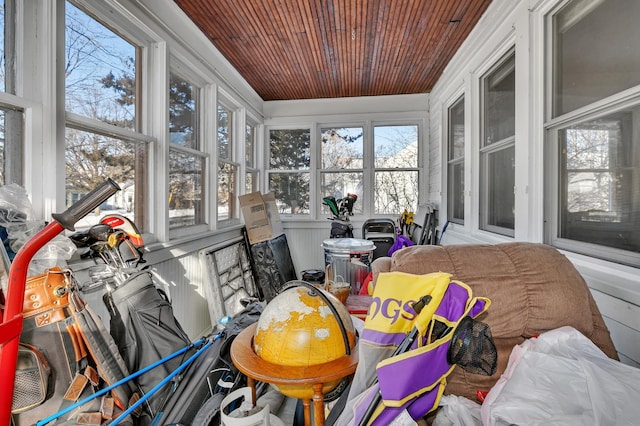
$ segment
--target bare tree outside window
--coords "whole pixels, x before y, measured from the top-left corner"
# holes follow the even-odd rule
[[[374,162],[375,168],[374,191],[374,213],[379,214],[388,214],[399,215],[406,209],[410,211],[417,211],[419,189],[418,158],[418,125],[393,125],[391,126],[375,126],[374,131]]]
[[[364,129],[360,127],[329,127],[321,129],[321,155],[322,161],[321,184],[321,198],[332,196],[340,200],[348,194],[356,194],[361,201],[353,206],[353,214],[359,214],[363,212],[363,178],[363,165]],[[328,206],[322,205],[321,214],[331,214]]]
[[[562,178],[561,185],[561,218],[560,237],[585,242],[636,252],[640,251],[640,198],[636,176],[639,170],[637,150],[632,141],[637,113],[636,109],[619,112],[602,118],[576,124],[560,130]]]
[[[70,112],[135,131],[136,105],[135,99],[136,89],[136,47],[67,1],[66,6],[65,57],[65,109]]]
[[[136,114],[138,103],[136,99],[138,81],[136,63],[137,47],[71,3],[66,2],[65,59],[65,108],[67,112],[65,181],[67,206],[71,204],[109,177],[127,190],[116,194],[104,203],[102,209],[114,210],[133,219],[141,230],[146,230],[145,200],[143,191],[146,181],[147,146],[143,138],[119,137],[123,130],[136,131]],[[95,216],[90,214],[85,220],[88,227],[102,211]],[[109,132],[100,122],[115,127]]]

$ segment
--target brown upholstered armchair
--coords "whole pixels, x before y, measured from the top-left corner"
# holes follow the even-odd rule
[[[373,263],[374,282],[380,272],[399,271],[415,274],[423,274],[440,271],[452,274],[452,279],[464,282],[473,289],[474,295],[488,297],[492,302],[487,314],[479,319],[489,325],[498,351],[498,371],[491,377],[470,374],[457,367],[449,377],[445,393],[463,396],[475,400],[477,390],[490,390],[504,370],[513,347],[531,336],[566,325],[574,327],[590,339],[611,358],[617,359],[617,353],[601,315],[584,280],[568,259],[556,249],[542,244],[514,242],[494,245],[455,245],[445,246],[423,245],[404,248],[394,253],[392,257],[377,258]]]

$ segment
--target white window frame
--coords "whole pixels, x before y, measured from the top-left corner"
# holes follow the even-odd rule
[[[252,174],[255,181],[253,184],[253,191],[259,191],[262,186],[261,183],[260,164],[262,164],[261,150],[259,149],[263,127],[256,118],[245,110],[244,116],[245,120],[243,127],[244,129],[242,146],[243,144],[243,156],[242,154],[244,171],[241,175],[241,184],[240,189],[241,193],[247,193],[252,191],[247,191],[246,175]],[[253,142],[252,162],[249,164],[246,160],[247,149],[246,136],[246,131],[247,127],[251,127],[253,130],[252,134]]]
[[[168,231],[169,239],[174,240],[199,235],[212,229],[211,208],[211,178],[212,174],[211,167],[212,137],[208,128],[205,113],[212,103],[211,88],[203,77],[195,72],[193,67],[188,60],[175,52],[172,52],[169,62],[169,68],[171,72],[190,82],[194,89],[198,91],[197,102],[197,133],[199,144],[198,150],[171,143],[167,138],[166,159],[166,173],[163,177],[167,185],[167,195],[168,193],[169,165],[169,152],[174,151],[190,155],[203,160],[205,169],[202,175],[203,195],[202,199],[204,223],[169,229],[168,204],[167,199],[163,200],[163,209],[167,210],[165,226]],[[166,105],[169,106],[168,93],[169,74],[167,74]],[[167,136],[169,131],[167,120],[166,130]]]
[[[337,173],[362,173],[362,186],[366,189],[366,183],[367,155],[366,150],[368,133],[372,132],[368,128],[368,123],[355,121],[347,123],[334,123],[330,122],[324,123],[316,123],[314,132],[311,136],[312,142],[311,163],[316,165],[312,174],[316,183],[314,187],[317,190],[310,192],[310,205],[316,205],[315,209],[310,211],[314,212],[317,217],[331,217],[328,206],[323,206],[322,197],[322,183],[324,174]],[[363,132],[363,163],[362,168],[343,169],[335,168],[322,168],[322,129],[328,128],[362,128]],[[360,197],[355,203],[359,203],[362,211],[366,211],[362,204],[364,197]],[[362,213],[354,214],[354,217],[361,217]],[[342,197],[348,196],[345,192]],[[314,154],[315,152],[316,158],[314,159]],[[315,144],[312,143],[315,139]]]
[[[316,133],[319,131],[315,123],[306,125],[304,124],[273,126],[264,126],[264,147],[265,157],[263,162],[265,169],[265,178],[262,184],[265,192],[271,191],[270,186],[270,178],[272,174],[286,174],[305,173],[309,175],[309,200],[308,213],[296,214],[286,213],[280,212],[280,217],[284,219],[308,220],[313,219],[317,216],[316,210],[320,208],[316,204],[316,197],[313,195],[314,191],[318,191],[318,178],[315,173],[318,154],[314,154],[318,148],[317,138]],[[273,129],[274,131],[283,130],[305,130],[309,132],[310,136],[309,146],[310,152],[310,160],[308,169],[271,169],[270,164],[271,154],[270,133]]]
[[[545,174],[546,178],[544,183],[545,193],[545,222],[544,239],[546,243],[563,250],[613,262],[637,267],[640,263],[640,253],[633,252],[597,244],[568,239],[559,237],[560,217],[560,183],[559,133],[562,129],[573,124],[579,123],[607,116],[616,112],[640,106],[640,85],[619,92],[610,96],[553,118],[553,106],[554,86],[553,72],[554,48],[553,44],[554,30],[552,23],[553,17],[568,1],[560,3],[545,15],[545,74],[547,82],[545,89],[547,100],[545,104]],[[602,1],[595,0],[594,5]]]
[[[365,188],[364,193],[367,194],[367,188],[372,194],[375,189],[375,173],[380,172],[392,171],[395,172],[417,172],[417,176],[418,192],[416,200],[416,210],[421,203],[420,198],[420,194],[424,192],[423,185],[423,174],[422,167],[424,131],[422,121],[413,119],[387,121],[389,120],[374,120],[369,123],[370,129],[367,136],[365,132],[365,164],[370,166],[365,166]],[[417,126],[417,161],[415,167],[409,167],[387,168],[375,167],[375,144],[374,137],[375,127],[391,127],[394,126]],[[363,200],[365,203],[365,212],[368,212],[368,216],[377,217],[389,217],[390,213],[375,213],[374,197],[369,200]],[[371,147],[370,151],[366,149],[367,145]],[[398,211],[398,216],[402,213]],[[368,144],[367,140],[371,141]]]
[[[444,133],[444,138],[446,145],[444,160],[447,165],[446,177],[444,178],[446,183],[447,205],[447,221],[464,227],[465,221],[465,209],[467,209],[466,194],[468,190],[465,186],[467,171],[467,162],[465,158],[467,149],[467,142],[470,131],[467,127],[467,117],[469,113],[466,106],[467,98],[466,94],[463,90],[461,93],[456,93],[452,100],[445,106],[443,114],[445,118]],[[464,144],[461,157],[451,158],[451,110],[461,102],[464,114]],[[453,192],[452,172],[453,166],[461,165],[463,169],[465,177],[461,183],[463,188],[463,199],[465,199],[462,218],[457,218],[453,216],[454,209],[452,192]]]
[[[65,121],[60,142],[64,151],[65,142],[64,133],[66,128],[71,128],[89,133],[93,133],[122,140],[130,143],[147,145],[147,166],[146,187],[153,187],[153,158],[159,140],[151,134],[147,115],[149,109],[147,105],[150,101],[150,96],[145,89],[149,86],[147,81],[151,72],[147,68],[157,59],[150,56],[153,51],[152,47],[159,38],[151,30],[138,22],[134,22],[122,9],[114,7],[110,2],[91,2],[87,0],[69,0],[76,7],[98,20],[112,31],[125,39],[137,48],[138,52],[136,56],[137,66],[143,69],[136,69],[138,89],[136,116],[136,130],[134,131],[70,112],[65,112]],[[140,228],[144,230],[144,238],[147,243],[153,242],[157,239],[156,228],[157,218],[152,214],[155,209],[148,190],[141,195],[144,200],[144,224],[139,224]],[[62,28],[59,37],[64,38],[65,26],[64,13],[62,13]],[[66,9],[65,1],[59,1],[59,8]],[[58,102],[64,109],[64,100],[59,98]],[[65,176],[63,172],[60,178],[64,183]],[[63,167],[64,171],[64,155],[62,155]],[[64,203],[65,196],[59,202]],[[63,50],[59,55],[65,55]],[[61,194],[65,195],[64,189]]]
[[[238,195],[243,194],[244,154],[244,131],[245,127],[244,125],[246,112],[235,102],[222,89],[218,89],[215,110],[216,133],[215,142],[215,155],[216,159],[215,170],[215,185],[211,187],[216,189],[216,195],[218,186],[218,165],[222,163],[230,165],[236,168],[235,185],[233,193],[233,198],[229,200],[230,216],[226,219],[219,219],[217,216],[217,196],[216,199],[216,221],[219,227],[226,227],[235,225],[240,223],[240,209]],[[229,158],[224,159],[219,157],[217,130],[218,126],[217,119],[218,106],[224,108],[231,116],[228,121],[230,136],[228,143],[229,153]]]
[[[514,216],[514,229],[488,224],[489,209],[488,200],[489,191],[493,188],[489,188],[488,175],[489,156],[494,153],[513,148],[515,150],[516,140],[516,134],[515,130],[513,135],[485,146],[484,124],[485,114],[484,106],[485,96],[484,84],[487,78],[498,68],[513,57],[514,61],[513,69],[516,73],[516,51],[515,46],[512,46],[493,63],[480,77],[478,81],[479,105],[479,183],[479,226],[480,230],[509,237],[514,237],[515,233],[515,225],[516,221]],[[514,203],[513,207],[515,210],[515,186],[514,189]],[[517,104],[517,93],[515,94]]]

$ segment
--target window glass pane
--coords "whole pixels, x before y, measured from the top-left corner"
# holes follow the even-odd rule
[[[416,211],[418,203],[418,171],[377,171],[375,175],[374,200],[374,214],[392,214],[398,216],[406,209],[409,211]]]
[[[378,126],[374,127],[374,144],[375,168],[414,168],[418,166],[417,154],[418,140],[418,126],[414,125],[401,125],[397,126]]]
[[[170,139],[171,143],[198,150],[199,146],[197,120],[197,89],[187,81],[175,74],[171,72],[169,86],[169,125]]]
[[[448,196],[448,213],[450,222],[463,223],[464,219],[464,162],[456,162],[449,164],[448,175],[448,187],[449,191]]]
[[[483,78],[483,131],[482,136],[483,146],[487,146],[515,135],[515,54],[511,54],[506,60],[501,63],[498,67]]]
[[[245,135],[245,164],[247,167],[254,168],[255,166],[255,127],[247,124]]]
[[[555,55],[554,68],[554,116],[560,115],[640,84],[640,43],[640,26],[637,21],[640,14],[640,3],[636,0],[574,0],[558,12],[553,19]]]
[[[454,103],[448,110],[448,157],[449,161],[448,170],[448,220],[458,223],[464,223],[464,159],[465,137],[464,110],[464,95]]]
[[[487,194],[483,194],[486,198],[486,216],[485,224],[491,226],[499,227],[507,229],[514,229],[514,217],[515,197],[514,193],[515,177],[515,148],[511,145],[510,147],[486,154],[487,158],[487,166],[485,171],[487,178]]]
[[[8,0],[4,1],[0,0],[0,91],[8,93],[15,94],[16,75],[15,66],[16,61],[15,56],[15,0]]]
[[[451,160],[464,157],[465,132],[464,113],[464,96],[449,108],[449,117],[448,122],[449,126],[448,131],[448,144],[449,148],[448,153],[448,159]]]
[[[22,184],[23,144],[23,112],[0,108],[0,185],[5,185],[13,183],[20,185]]]
[[[70,3],[66,1],[65,62],[65,107],[67,111],[129,129],[135,130],[136,110],[136,47]]]
[[[217,111],[217,115],[218,133],[217,138],[219,159],[232,160],[232,153],[231,151],[232,147],[231,143],[232,137],[231,131],[232,116],[232,112],[223,106],[218,104]]]
[[[633,138],[637,133],[640,110],[636,108],[563,128],[559,132],[561,159],[561,216],[559,237],[602,245],[635,252],[640,252],[640,168],[640,146]]]
[[[321,128],[322,169],[328,169],[334,168],[339,169],[362,169],[363,165],[363,128],[359,127],[353,128]]]
[[[0,91],[5,92],[7,85],[6,81],[7,77],[6,72],[6,62],[5,55],[7,51],[12,51],[12,48],[7,49],[5,37],[5,33],[6,9],[4,1],[0,1]]]
[[[309,214],[309,187],[310,177],[309,173],[271,173],[269,176],[269,189],[274,192],[277,206],[282,214]]]
[[[217,196],[218,214],[218,221],[231,219],[236,217],[234,209],[236,195],[238,167],[229,163],[218,163],[218,192]]]
[[[144,220],[144,203],[138,199],[141,191],[145,186],[145,169],[142,165],[146,163],[147,151],[146,144],[131,142],[71,128],[66,128],[65,164],[66,172],[65,182],[66,192],[66,206],[70,206],[96,187],[105,181],[107,177],[117,182],[121,189],[108,200],[100,206],[99,211],[90,213],[76,225],[76,229],[82,229],[97,223],[100,217],[109,212],[121,214],[133,220],[143,232],[147,229]]]
[[[251,172],[246,172],[245,177],[245,194],[247,194],[258,191],[258,172],[256,171],[249,171]]]
[[[169,167],[169,225],[171,229],[181,227],[206,223],[204,212],[204,180],[205,162],[204,158],[172,150],[170,150]]]
[[[321,173],[321,199],[328,196],[332,196],[337,200],[344,198],[348,194],[353,194],[357,195],[359,200],[362,200],[363,188],[363,172],[334,172],[330,173]],[[352,213],[357,214],[361,214],[363,210],[362,202],[357,202],[353,205]],[[322,214],[331,214],[329,207],[323,204],[322,209]]]
[[[284,170],[292,170],[309,169],[310,165],[310,129],[297,129],[295,130],[270,130],[270,139],[269,143],[270,151],[270,159],[269,164],[271,169]]]

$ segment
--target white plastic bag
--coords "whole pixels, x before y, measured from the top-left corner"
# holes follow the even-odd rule
[[[487,396],[481,408],[483,425],[508,425],[512,424],[527,425],[593,425],[638,424],[640,417],[640,369],[629,366],[609,358],[585,336],[572,327],[561,327],[524,342],[513,349],[506,370]]]
[[[464,397],[455,395],[445,395],[441,397],[439,404],[440,407],[434,420],[432,426],[481,426],[482,424],[480,411],[481,407],[478,403]]]

